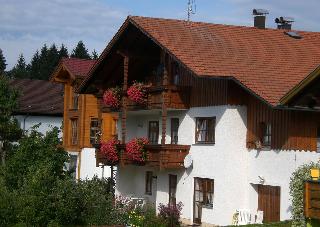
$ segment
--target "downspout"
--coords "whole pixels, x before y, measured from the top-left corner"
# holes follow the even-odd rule
[[[30,116],[28,112],[27,115],[24,117],[23,122],[23,131],[25,131],[25,127],[26,119]]]

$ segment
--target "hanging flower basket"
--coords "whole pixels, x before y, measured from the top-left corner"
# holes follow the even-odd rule
[[[107,142],[102,142],[101,144],[100,151],[102,155],[106,160],[107,158],[107,164],[112,165],[116,165],[119,161],[119,152],[117,148],[117,146],[119,143],[119,141],[115,139],[112,139]]]
[[[146,89],[144,84],[134,81],[132,85],[128,88],[127,93],[129,99],[139,104],[145,104],[146,102]]]
[[[114,109],[118,109],[120,107],[121,99],[121,89],[118,87],[114,87],[116,88],[111,88],[105,91],[103,95],[103,101],[105,105],[109,107]]]
[[[137,163],[138,164],[142,164],[146,161],[147,157],[147,152],[145,148],[145,144],[146,146],[149,142],[147,138],[134,138],[126,144],[126,153],[129,159]]]

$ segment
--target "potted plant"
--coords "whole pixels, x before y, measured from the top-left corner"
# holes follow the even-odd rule
[[[147,152],[145,148],[145,145],[149,143],[147,138],[134,138],[126,144],[126,153],[129,159],[137,163],[138,164],[144,164],[147,158]]]
[[[144,84],[140,82],[134,81],[132,85],[128,88],[127,93],[129,99],[139,104],[145,104],[146,102],[146,88]]]
[[[118,143],[119,145],[119,141],[113,138],[113,139],[110,140],[106,142],[102,142],[101,144],[100,151],[102,155],[106,160],[107,158],[107,164],[110,165],[116,165],[119,161],[119,151],[117,148]]]
[[[114,109],[118,109],[120,107],[121,99],[121,91],[120,87],[117,86],[117,87],[107,89],[104,93],[103,96],[103,101],[105,105],[109,107]]]

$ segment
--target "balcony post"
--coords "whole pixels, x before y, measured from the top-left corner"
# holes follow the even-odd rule
[[[127,90],[128,86],[128,75],[129,59],[128,55],[123,55],[124,59],[124,69],[123,74],[124,72],[123,88],[123,92],[124,94],[122,98],[122,107],[121,126],[121,133],[122,135],[121,140],[122,144],[125,144],[126,140],[126,127],[127,109],[127,97],[125,94]]]
[[[167,101],[167,92],[164,90],[163,89],[162,96],[162,132],[161,143],[162,145],[166,144],[166,131],[167,113],[167,105],[166,107]],[[166,55],[165,51],[162,50],[161,55],[161,62],[164,66],[163,77],[162,85],[165,86],[168,84],[168,76],[166,60]]]

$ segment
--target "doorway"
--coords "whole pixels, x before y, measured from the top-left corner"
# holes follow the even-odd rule
[[[258,185],[258,210],[260,210],[264,212],[263,217],[263,222],[267,223],[270,222],[276,222],[280,221],[280,187],[278,186]]]

